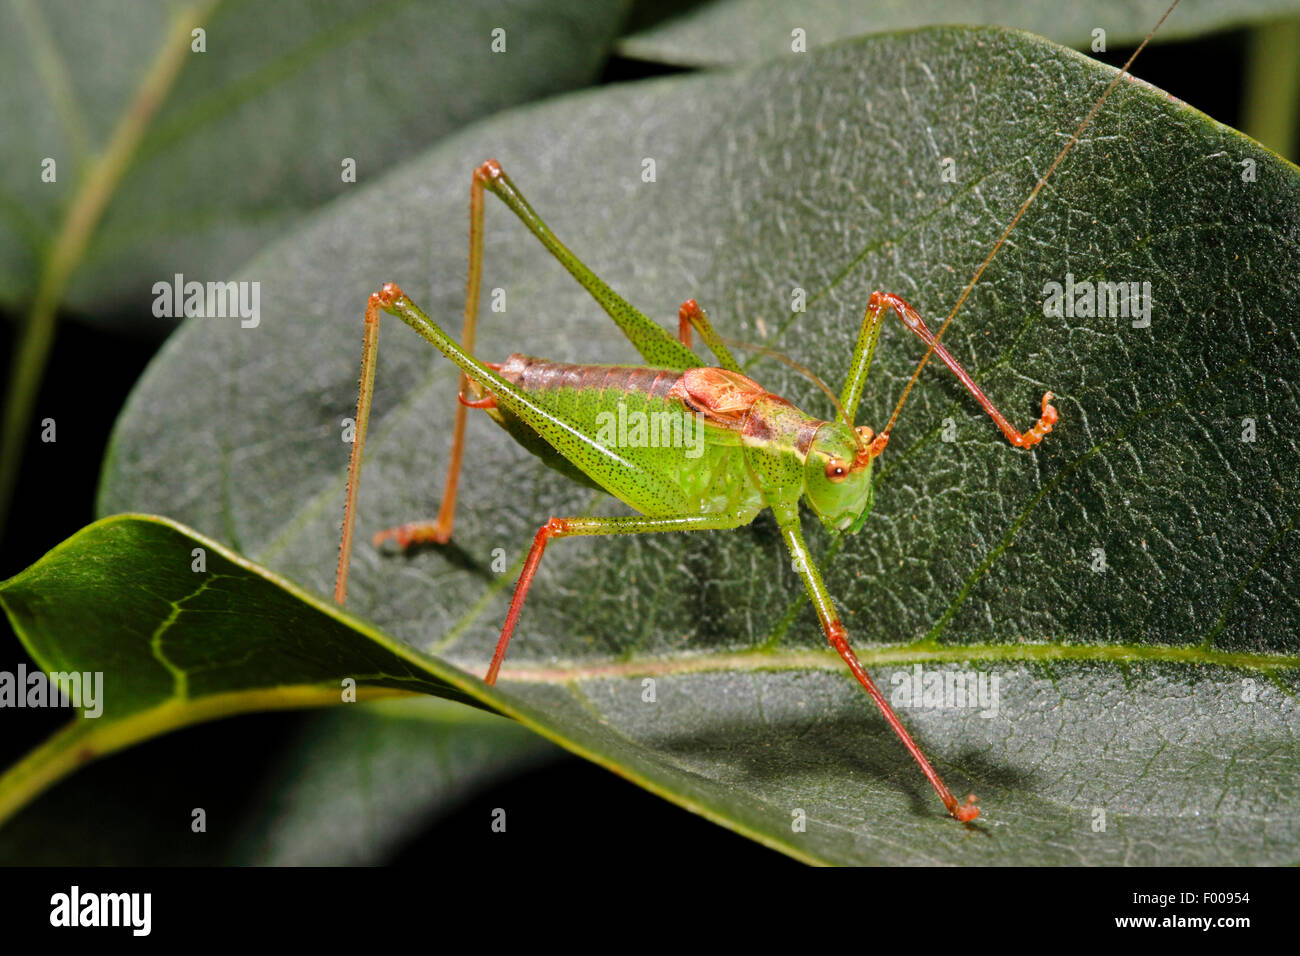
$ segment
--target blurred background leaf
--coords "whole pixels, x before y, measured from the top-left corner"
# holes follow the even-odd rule
[[[48,792],[0,830],[0,865],[372,865],[390,862],[429,826],[457,811],[471,796],[505,777],[515,777],[554,759],[559,749],[513,721],[433,697],[366,704],[302,715],[299,719],[251,715],[151,742],[113,760],[93,765]],[[207,826],[201,834],[191,830],[193,808],[204,808]],[[222,779],[239,779],[241,789],[233,794],[221,786]],[[88,808],[87,791],[104,796]],[[187,767],[187,763],[206,764],[206,770]]]
[[[411,699],[373,703],[355,713],[331,710],[309,725],[288,751],[289,756],[262,785],[255,811],[244,820],[231,860],[257,865],[366,865],[389,862],[430,818],[445,813],[465,796],[505,776],[522,774],[559,754],[558,748],[516,722],[448,701]]]
[[[46,256],[84,180],[135,99],[142,78],[159,55],[173,16],[203,23],[207,52],[191,53],[187,29],[183,63],[127,164],[62,298],[63,307],[84,318],[151,318],[151,285],[178,272],[203,280],[221,278],[307,211],[356,187],[342,180],[342,159],[355,158],[358,183],[364,184],[453,130],[505,107],[589,83],[597,77],[625,12],[625,3],[596,0],[485,0],[471,4],[442,0],[326,0],[304,5],[228,0],[207,6],[116,0],[88,5],[75,0],[15,0],[0,7],[0,58],[5,62],[0,108],[12,133],[0,140],[0,168],[6,170],[0,218],[0,305],[14,309],[30,304]],[[57,159],[58,183],[41,182],[43,158]],[[506,30],[506,53],[491,51],[494,28]]]
[[[0,434],[0,529],[2,533],[60,310],[91,319],[154,323],[151,287],[179,273],[200,281],[218,280],[306,211],[353,188],[343,175],[345,159],[354,161],[356,182],[364,182],[459,126],[500,108],[595,80],[627,8],[616,0],[489,0],[468,4],[445,0],[337,0],[308,4],[268,4],[239,0],[204,0],[193,4],[14,0],[0,7],[0,62],[5,63],[0,109],[12,134],[0,141],[0,308],[25,315],[12,357]],[[431,38],[443,52],[429,56]]]
[[[805,49],[859,35],[939,24],[993,25],[1035,33],[1118,65],[1122,60],[1106,53],[1125,55],[1143,39],[1169,6],[1169,0],[1086,0],[1068,3],[1044,3],[1033,0],[900,0],[680,0],[670,3],[635,4],[627,32],[616,45],[622,56],[682,67],[712,67],[791,55],[794,30],[801,30]],[[1242,102],[1241,130],[1292,161],[1300,160],[1300,3],[1295,0],[1184,0],[1152,39],[1155,44],[1169,44],[1235,29],[1248,29],[1247,77]],[[1221,58],[1212,57],[1216,71]]]
[[[1108,47],[1135,46],[1151,29],[1170,5],[1170,0],[1086,0],[1063,4],[1041,3],[1034,0],[967,0],[956,4],[942,0],[712,0],[679,3],[640,3],[635,6],[627,33],[618,42],[618,51],[625,56],[695,67],[726,65],[790,55],[793,29],[804,29],[808,48],[864,34],[895,31],[937,24],[987,25],[1024,30],[1085,52],[1092,48],[1095,30],[1103,29]],[[1300,13],[1298,0],[1239,0],[1230,4],[1215,0],[1182,0],[1175,14],[1161,28],[1153,42],[1166,43]]]

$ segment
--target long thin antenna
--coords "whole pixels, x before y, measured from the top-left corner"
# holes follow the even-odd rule
[[[1121,80],[1128,75],[1131,65],[1180,1],[1174,0],[1128,59],[1120,71],[1112,80],[1045,172],[1040,178],[1001,234],[982,263],[968,282],[921,359],[904,390],[884,430],[884,434],[890,434],[908,396],[943,335],[992,260],[1060,163],[1075,145],[1083,132],[1091,123],[1108,97]]]

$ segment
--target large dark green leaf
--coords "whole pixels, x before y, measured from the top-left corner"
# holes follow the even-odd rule
[[[1170,0],[1090,0],[1065,4],[1018,0],[969,0],[957,6],[948,0],[790,0],[708,0],[663,18],[656,16],[657,4],[637,13],[655,19],[619,41],[618,50],[625,55],[658,62],[694,66],[730,64],[791,54],[795,29],[803,29],[806,48],[863,34],[943,23],[994,25],[1025,30],[1080,49],[1095,49],[1096,30],[1102,30],[1108,47],[1137,45],[1170,5]],[[1300,7],[1294,0],[1241,0],[1227,5],[1217,0],[1183,0],[1155,37],[1161,42],[1198,36],[1207,32],[1295,16]]]
[[[85,530],[0,587],[0,602],[33,658],[47,671],[99,674],[102,685],[82,707],[98,711],[76,721],[7,773],[0,791],[0,816],[7,816],[20,801],[90,759],[187,724],[248,710],[318,706],[421,691],[466,700],[435,665],[404,648],[356,642],[348,620],[326,615],[283,588],[251,575],[247,562],[204,543],[187,541],[167,523],[112,519]]]
[[[651,789],[801,858],[824,861],[965,859],[972,862],[1071,862],[1071,852],[1094,862],[1148,856],[1132,843],[1163,840],[1160,814],[1150,812],[1146,797],[1126,794],[1116,813],[1113,793],[1091,811],[1089,833],[1111,811],[1124,839],[1085,848],[1070,836],[1070,817],[1048,799],[1027,799],[1022,775],[1003,768],[1002,841],[953,844],[954,824],[938,830],[922,820],[925,797],[912,792],[914,807],[864,815],[837,803],[845,789],[877,797],[889,762],[866,761],[847,747],[890,740],[869,740],[839,682],[811,679],[835,664],[826,654],[772,654],[761,664],[724,658],[703,666],[659,664],[532,676],[541,683],[568,683],[569,692],[606,708],[606,719],[592,722],[555,694],[501,694],[462,672],[416,653],[205,539],[163,520],[130,516],[106,519],[80,533],[0,588],[0,603],[43,670],[99,669],[106,679],[101,716],[77,721],[0,778],[0,818],[85,762],[169,729],[245,710],[302,706],[339,700],[338,674],[356,677],[362,695],[398,685],[489,704]],[[267,862],[353,862],[378,858],[423,813],[486,776],[539,755],[507,729],[443,712],[355,713],[355,704],[315,731],[280,785],[263,788],[262,812],[246,825],[229,858]],[[1102,656],[1057,647],[1030,653],[1041,661],[1217,662],[1269,672],[1294,665],[1294,659],[1115,647]],[[1265,801],[1290,765],[1290,753],[1242,744],[1217,726],[1195,742],[1230,747],[1235,759],[1262,769]],[[50,842],[34,840],[30,810],[0,839],[0,848],[22,861],[86,862],[84,849],[68,857]],[[1204,843],[1223,830],[1224,816],[1216,814],[1176,847],[1173,859],[1220,859],[1223,850]],[[1014,667],[1018,695],[1060,709],[1061,682]],[[1233,850],[1247,858],[1270,858],[1268,842],[1287,838],[1275,825],[1230,834]],[[1187,691],[1155,670],[1147,687],[1184,723],[1198,716],[1181,699]],[[950,659],[937,648],[868,652],[868,663]],[[1066,712],[1045,723],[1054,747],[1085,748]],[[672,694],[645,713],[644,685],[609,678],[649,673]],[[786,834],[769,799],[809,814],[807,833]],[[1147,764],[1161,784],[1177,777],[1130,740],[1120,758]],[[755,740],[752,710],[760,703],[763,731],[794,733],[774,754],[770,739]],[[1259,788],[1236,794],[1226,822],[1250,815],[1236,801],[1260,801]],[[319,641],[323,665],[296,663],[304,644]],[[912,836],[901,844],[866,830],[869,821]],[[1049,834],[1065,847],[1031,847],[1020,838],[1029,833]],[[198,547],[212,563],[204,573],[186,567]],[[829,721],[807,712],[808,704],[830,705],[837,716]],[[1280,708],[1268,692],[1253,697],[1270,716]],[[768,670],[795,680],[755,687]],[[225,664],[211,664],[213,638],[223,642]],[[1129,712],[1139,710],[1113,689],[1107,698]],[[700,785],[719,773],[732,787]],[[1186,739],[1178,750],[1204,762]],[[983,776],[991,785],[1000,774],[987,764]],[[464,733],[475,722],[485,734]]]
[[[1123,83],[1015,233],[948,334],[947,343],[1015,420],[1028,424],[1046,387],[1058,393],[1062,423],[1035,453],[1011,450],[941,367],[928,368],[885,454],[872,519],[825,570],[855,635],[884,684],[915,664],[991,672],[1003,680],[997,717],[956,709],[904,708],[905,717],[955,787],[982,795],[986,822],[973,834],[947,821],[897,743],[828,652],[806,607],[784,617],[799,588],[768,519],[738,533],[562,542],[549,549],[495,705],[528,715],[560,740],[727,824],[808,859],[1122,862],[1295,860],[1298,729],[1293,704],[1300,606],[1290,588],[1297,551],[1297,170],[1249,141],[1142,83]],[[772,344],[838,382],[871,288],[898,291],[936,321],[1112,72],[1033,37],[993,30],[936,29],[855,41],[752,70],[607,90],[517,112],[463,133],[259,257],[239,277],[262,281],[263,322],[255,331],[221,319],[191,324],[169,343],[124,412],[107,466],[100,510],[151,509],[178,517],[324,594],[330,585],[347,449],[338,425],[352,410],[364,296],[394,278],[437,319],[454,326],[460,307],[467,170],[495,154],[559,234],[620,290],[665,321],[688,294],[706,304],[725,333]],[[349,609],[413,645],[481,674],[502,618],[512,575],[492,570],[494,548],[516,564],[542,519],[591,507],[591,497],[540,466],[480,417],[475,420],[455,546],[396,558],[359,547]],[[399,323],[383,332],[373,437],[359,511],[361,533],[431,512],[445,463],[456,375]],[[633,353],[555,263],[496,205],[490,206],[486,287],[506,290],[507,312],[484,312],[480,352],[626,361]],[[1044,284],[1067,276],[1153,283],[1151,327],[1118,318],[1045,317]],[[894,323],[886,329],[861,420],[881,425],[920,350]],[[758,360],[750,373],[812,411],[827,412],[813,387],[780,365]],[[808,311],[790,313],[793,286],[808,289]],[[790,832],[795,808],[809,812],[808,833]],[[643,702],[643,678],[657,678],[657,703]],[[641,181],[645,157],[656,159],[657,182]]]

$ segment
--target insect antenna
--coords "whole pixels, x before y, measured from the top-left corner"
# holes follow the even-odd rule
[[[904,404],[943,335],[994,257],[1056,169],[1077,142],[1082,133],[1091,123],[1112,91],[1129,72],[1131,65],[1180,1],[1174,0],[1141,42],[1106,88],[1030,192],[964,288],[922,357],[903,391],[883,433],[890,434]]]
[[[808,379],[822,391],[832,402],[840,419],[852,429],[853,425],[839,399],[823,380],[808,368],[798,363],[783,353],[771,348],[744,341],[721,337],[722,342],[729,347],[752,351],[783,363]],[[861,448],[861,441],[858,437],[856,440]]]

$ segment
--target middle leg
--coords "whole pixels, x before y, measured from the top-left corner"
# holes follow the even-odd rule
[[[848,643],[848,634],[803,540],[797,510],[783,519],[778,515],[778,522],[784,540],[807,590],[828,641],[848,667],[858,682],[871,698],[887,722],[916,762],[952,817],[964,823],[974,820],[979,814],[974,794],[968,795],[965,802],[959,802],[908,732]]]
[[[552,517],[537,533],[519,578],[497,646],[485,678],[487,684],[494,685],[522,608],[548,542],[553,538],[586,535],[638,534],[659,532],[713,530],[735,528],[744,523],[739,517],[729,514],[708,514],[697,516],[658,518],[637,516],[560,518]]]

